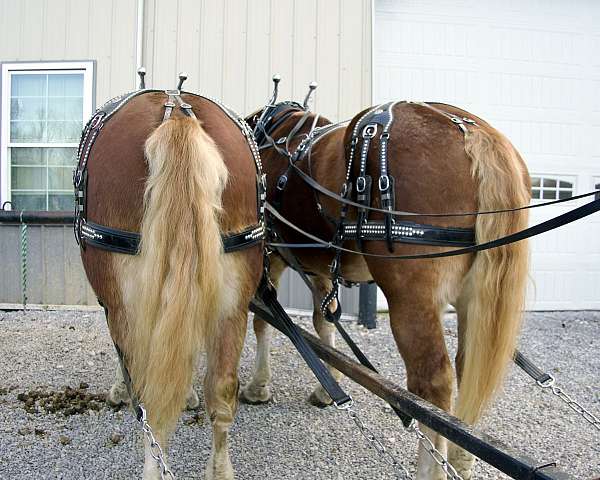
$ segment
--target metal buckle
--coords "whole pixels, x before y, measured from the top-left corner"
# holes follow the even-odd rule
[[[363,176],[358,176],[356,182],[356,188],[357,192],[361,193],[365,191],[366,187],[366,178]]]
[[[341,197],[345,197],[347,195],[348,191],[348,184],[345,182],[342,187],[342,189],[340,195]]]
[[[338,264],[337,259],[334,259],[330,267],[330,272],[334,273],[337,269]]]
[[[379,179],[379,183],[378,181],[380,191],[383,192],[387,191],[389,189],[390,185],[389,177],[386,175],[382,175]]]
[[[288,177],[284,174],[278,178],[276,188],[281,191],[283,191],[284,190],[288,180]]]
[[[542,388],[548,388],[552,387],[555,383],[555,379],[552,375],[548,374],[548,376],[549,378],[542,382],[538,381],[535,382]]]
[[[354,401],[352,397],[348,397],[348,400],[346,400],[342,403],[338,403],[334,401],[333,403],[336,409],[341,410],[347,410],[351,409],[354,405]]]
[[[97,114],[92,120],[90,124],[90,129],[95,129],[99,127],[102,122],[102,120],[104,116],[103,114]]]
[[[176,106],[177,105],[173,102],[168,101],[163,105],[166,107],[171,108],[175,108]]]
[[[178,96],[181,94],[180,90],[174,89],[176,90],[165,90],[164,93],[170,96]]]
[[[285,143],[287,139],[287,137],[282,137],[278,139],[275,143],[279,145]]]
[[[368,124],[363,128],[362,135],[363,138],[372,138],[376,135],[378,127],[378,125],[376,124]]]

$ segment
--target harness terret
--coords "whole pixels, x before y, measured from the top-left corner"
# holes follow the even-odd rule
[[[87,166],[92,148],[101,130],[114,114],[135,97],[149,93],[164,92],[167,96],[163,118],[163,122],[167,121],[178,106],[187,117],[196,118],[191,106],[182,100],[180,90],[165,90],[143,89],[114,98],[98,109],[83,130],[77,156],[78,161],[73,178],[76,200],[74,229],[77,242],[84,250],[87,245],[118,253],[134,255],[138,253],[140,241],[140,234],[116,229],[93,222],[87,219],[86,195],[88,176]],[[218,106],[234,123],[244,135],[252,153],[257,173],[257,213],[258,223],[246,228],[242,232],[222,235],[223,250],[227,253],[251,247],[261,242],[265,237],[264,214],[264,205],[266,198],[266,181],[262,171],[262,166],[258,149],[251,131],[245,120],[230,109],[214,99],[202,97]]]

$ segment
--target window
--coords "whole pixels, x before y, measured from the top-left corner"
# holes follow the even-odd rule
[[[569,177],[546,175],[531,175],[532,187],[532,199],[545,200],[555,200],[568,198],[574,195],[574,177]]]
[[[2,106],[1,169],[0,174],[2,203],[10,200],[13,210],[71,210],[73,206],[72,172],[76,159],[76,152],[83,123],[92,114],[93,62],[61,63],[18,63],[2,65]]]

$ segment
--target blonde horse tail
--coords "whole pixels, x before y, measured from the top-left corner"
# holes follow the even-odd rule
[[[196,119],[183,117],[169,120],[158,127],[146,141],[145,151],[149,172],[144,197],[144,215],[142,221],[138,276],[134,281],[139,283],[136,310],[136,317],[129,335],[130,366],[135,388],[148,410],[149,417],[160,427],[163,422],[171,423],[181,411],[191,384],[195,360],[214,319],[218,316],[219,300],[223,284],[223,256],[219,220],[222,193],[229,173],[215,144]]]
[[[465,290],[461,295],[466,313],[466,323],[462,335],[462,373],[456,410],[457,416],[470,424],[478,420],[501,386],[509,363],[513,354],[521,324],[528,273],[528,245],[525,240],[498,248],[478,252],[466,279]],[[530,200],[530,179],[524,162],[509,141],[497,131],[486,131],[482,127],[469,132],[466,139],[465,149],[472,161],[472,173],[478,185],[478,211],[506,209],[527,205]],[[528,210],[514,212],[477,216],[475,231],[477,243],[483,243],[522,230],[528,226]]]

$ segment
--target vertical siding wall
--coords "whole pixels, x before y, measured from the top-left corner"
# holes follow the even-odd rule
[[[302,100],[311,81],[316,80],[319,84],[313,109],[334,120],[343,119],[354,114],[371,103],[371,0],[148,0],[146,5],[144,62],[148,72],[148,83],[154,87],[174,87],[177,71],[187,71],[189,78],[185,88],[219,98],[241,113],[249,113],[264,105],[272,88],[270,79],[275,72],[282,76],[280,98]]]
[[[136,24],[137,1],[131,0],[0,0],[0,62],[23,61],[47,61],[96,60],[96,98],[97,104],[120,93],[132,89],[134,82],[135,66]]]
[[[154,88],[175,88],[178,71],[186,71],[189,76],[185,89],[221,99],[240,113],[247,114],[263,106],[270,95],[272,74],[278,73],[282,76],[280,99],[302,100],[311,81],[316,80],[319,84],[312,108],[333,121],[350,117],[371,103],[371,0],[145,0],[143,62],[148,71],[147,85]],[[96,105],[133,88],[135,83],[137,0],[0,0],[0,62],[96,60]],[[30,260],[30,302],[50,304],[95,304],[95,298],[88,286],[82,291],[68,282],[86,283],[70,228],[37,227],[31,229]],[[18,231],[16,227],[0,227],[0,259],[3,280],[0,284],[0,303],[20,303]],[[280,292],[285,304],[298,308],[312,309],[311,300],[299,279],[290,275],[285,277]],[[357,294],[345,292],[344,311],[356,312],[358,308]],[[64,291],[59,288],[64,281]]]

